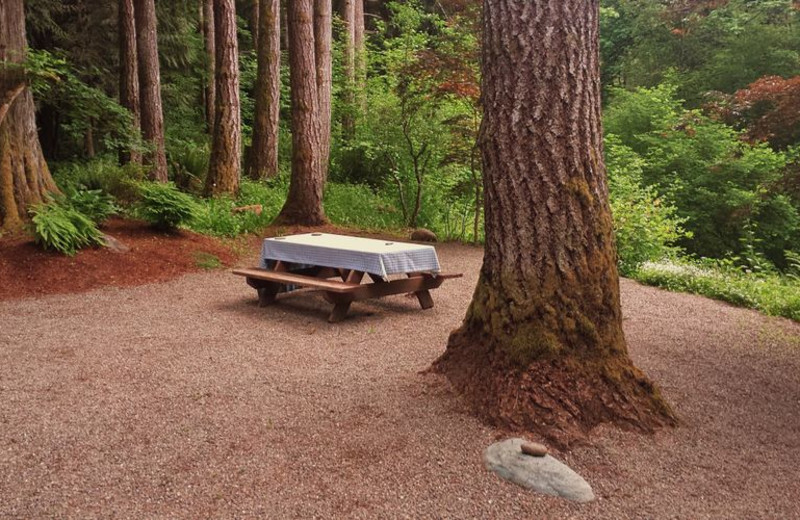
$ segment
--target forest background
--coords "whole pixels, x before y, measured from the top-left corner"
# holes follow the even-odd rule
[[[602,0],[600,29],[606,160],[621,272],[646,283],[700,293],[800,321],[800,5],[790,0]],[[156,2],[158,46],[168,193],[145,182],[151,172],[140,164],[121,164],[120,157],[151,152],[120,97],[119,4],[94,0],[28,0],[25,5],[29,50],[25,64],[37,105],[37,121],[43,153],[64,197],[34,209],[34,233],[60,217],[59,208],[78,208],[98,222],[114,211],[144,218],[158,203],[174,210],[174,223],[211,235],[232,236],[261,230],[277,218],[289,190],[292,146],[287,37],[282,19],[277,170],[266,175],[249,167],[255,126],[258,65],[258,0],[236,1],[242,171],[241,183],[231,193],[206,197],[214,126],[207,98],[212,78],[203,23],[205,0]],[[356,59],[359,77],[352,81],[343,1],[334,3],[333,23],[330,157],[324,195],[324,211],[333,224],[371,230],[432,229],[442,239],[482,242],[482,176],[477,141],[480,124],[480,6],[464,0],[365,2],[365,39]],[[234,207],[261,204],[262,214],[231,211]]]

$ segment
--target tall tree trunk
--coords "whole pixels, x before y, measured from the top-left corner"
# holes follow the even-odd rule
[[[598,0],[484,0],[483,87],[484,116],[480,144],[484,165],[486,251],[479,281],[462,327],[450,335],[446,352],[433,366],[446,374],[482,415],[497,424],[535,432],[557,444],[566,445],[580,439],[599,422],[614,422],[646,431],[675,421],[671,411],[650,382],[630,361],[623,332],[616,255],[603,157],[598,42]]]
[[[341,15],[344,25],[344,69],[345,77],[344,94],[345,108],[342,113],[342,126],[344,138],[349,141],[355,137],[356,119],[355,121],[356,83],[355,54],[355,4],[356,0],[342,0],[341,5]]]
[[[366,87],[367,69],[365,39],[365,23],[364,0],[353,0],[354,4],[353,27],[355,69],[356,85],[356,95],[358,107],[361,112],[366,111]]]
[[[160,74],[156,28],[157,24],[154,0],[134,0],[134,8],[136,27],[137,50],[138,50],[142,134],[144,139],[152,149],[145,154],[144,161],[151,168],[150,177],[154,180],[166,182],[168,177],[164,138],[164,126],[161,95]]]
[[[0,4],[0,230],[10,230],[19,227],[26,218],[29,205],[44,201],[48,193],[58,192],[42,153],[35,120],[35,107],[32,94],[26,83],[26,79],[20,63],[24,60],[27,47],[24,9],[22,0],[3,0]]]
[[[325,178],[321,163],[321,138],[319,114],[319,97],[317,91],[315,46],[314,41],[314,0],[292,0],[287,7],[292,115],[292,172],[289,191],[286,201],[276,221],[285,224],[321,225],[327,222],[323,210],[322,201]]]
[[[216,43],[216,98],[214,130],[211,155],[205,189],[206,195],[237,194],[239,187],[241,148],[241,130],[237,33],[235,0],[214,0],[214,12]]]
[[[216,100],[215,77],[215,40],[213,0],[202,0],[203,4],[203,31],[206,55],[205,100],[206,128],[209,134],[213,135],[214,117]]]
[[[280,0],[260,0],[258,58],[255,100],[255,109],[253,135],[248,164],[248,177],[257,180],[275,176],[278,172],[278,137],[280,102]]]
[[[140,94],[138,74],[137,44],[133,0],[118,0],[118,21],[120,74],[119,80],[120,102],[131,113],[134,129],[138,132],[140,128]],[[121,150],[120,155],[120,162],[124,164],[129,162],[140,164],[142,160],[141,153],[137,151]]]
[[[259,33],[261,25],[260,20],[260,0],[252,0],[251,9],[251,17],[250,22],[252,41],[254,50],[257,52],[258,47]]]
[[[332,7],[331,0],[315,0],[314,25],[314,33],[317,93],[319,101],[320,141],[320,159],[324,177],[327,178],[330,152],[331,130],[331,102],[332,80]]]

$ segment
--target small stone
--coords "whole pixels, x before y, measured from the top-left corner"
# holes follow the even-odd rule
[[[104,243],[102,244],[110,251],[116,253],[124,253],[129,251],[131,248],[114,237],[110,235],[104,234],[102,237]]]
[[[538,443],[530,442],[523,442],[521,445],[521,449],[522,453],[532,456],[539,457],[543,457],[548,454],[548,449],[543,445]]]
[[[236,207],[232,208],[232,213],[252,212],[256,215],[261,215],[263,211],[263,207],[260,203],[255,205],[251,205]]]
[[[437,242],[438,239],[436,233],[424,228],[420,228],[413,231],[410,238],[415,241],[433,242]]]

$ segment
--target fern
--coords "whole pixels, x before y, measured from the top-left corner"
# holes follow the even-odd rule
[[[103,245],[102,234],[91,219],[69,206],[63,206],[55,202],[34,206],[31,210],[34,235],[37,243],[47,249],[55,250],[69,256],[74,256],[79,249],[90,246]]]
[[[194,219],[199,210],[197,202],[190,196],[178,190],[173,183],[144,182],[139,184],[139,190],[141,201],[137,210],[138,215],[159,229],[170,230],[189,223]]]

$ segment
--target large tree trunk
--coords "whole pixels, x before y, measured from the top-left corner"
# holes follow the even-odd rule
[[[280,100],[280,0],[260,0],[257,78],[256,82],[254,126],[253,135],[248,164],[248,177],[257,180],[275,176],[278,172],[278,139]]]
[[[342,115],[342,125],[343,135],[346,140],[352,140],[355,136],[356,121],[355,118],[355,93],[356,79],[355,56],[355,4],[356,0],[342,0],[341,5],[341,15],[344,25],[344,68],[345,82],[343,96],[345,102],[345,106]]]
[[[583,438],[590,429],[601,422],[613,422],[646,431],[675,421],[671,411],[650,382],[630,361],[622,328],[618,275],[602,145],[598,42],[598,0],[484,0],[483,89],[484,116],[480,142],[484,166],[486,251],[479,281],[463,325],[450,336],[447,351],[433,366],[446,374],[483,417],[503,426],[531,431],[563,446]]]
[[[331,130],[331,103],[332,81],[332,5],[331,0],[315,0],[314,25],[314,33],[316,68],[317,93],[319,101],[320,143],[321,167],[323,171],[323,176],[327,179],[330,152]]]
[[[214,12],[216,43],[216,98],[214,130],[211,155],[205,189],[206,195],[233,194],[238,193],[240,173],[241,133],[237,31],[235,5],[235,0],[214,0]]]
[[[157,24],[154,0],[134,0],[134,7],[139,68],[142,137],[151,148],[145,155],[144,162],[151,167],[150,177],[154,180],[166,182],[168,177],[164,138],[164,125],[162,107],[159,63],[157,41]]]
[[[119,79],[120,103],[129,110],[132,116],[134,128],[139,132],[140,126],[140,94],[138,74],[137,43],[136,36],[133,0],[118,0],[118,21],[119,43],[120,75]],[[142,158],[138,151],[121,150],[120,155],[120,162],[124,164],[130,162],[140,165]]]
[[[214,116],[216,100],[215,77],[215,46],[214,19],[213,0],[202,0],[203,17],[202,21],[203,33],[205,43],[206,59],[205,92],[205,105],[206,125],[208,133],[213,135]]]
[[[321,225],[327,222],[322,205],[323,191],[325,179],[321,161],[321,132],[319,102],[317,88],[314,34],[314,0],[292,0],[287,7],[292,115],[292,172],[289,191],[286,201],[276,221],[283,224]]]
[[[27,217],[27,210],[30,205],[42,202],[48,193],[58,191],[43,156],[37,132],[33,97],[25,82],[25,77],[20,64],[24,59],[27,46],[26,38],[23,0],[3,0],[0,4],[0,230],[11,230],[19,227]]]

